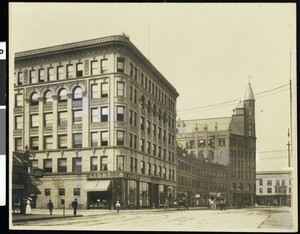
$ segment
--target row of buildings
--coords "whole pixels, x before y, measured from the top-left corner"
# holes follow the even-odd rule
[[[34,201],[34,207],[46,207],[47,200],[51,198],[55,207],[60,207],[62,198],[69,204],[76,197],[81,208],[113,208],[118,199],[124,208],[157,208],[162,206],[167,198],[172,200],[186,197],[191,205],[207,205],[208,199],[221,195],[234,205],[253,204],[255,192],[255,101],[251,85],[248,85],[244,102],[240,101],[231,117],[217,119],[176,121],[176,101],[179,94],[169,82],[132,43],[128,37],[117,35],[102,38],[22,52],[15,54],[15,76],[13,118],[14,116],[13,143],[14,155],[22,153],[25,147],[29,147],[31,176],[39,192],[30,195]],[[33,177],[34,169],[43,169],[43,175],[39,178]],[[25,194],[23,189],[13,185],[13,194]]]

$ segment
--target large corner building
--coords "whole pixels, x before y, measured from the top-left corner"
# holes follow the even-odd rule
[[[199,159],[211,163],[204,167],[206,170],[210,170],[211,175],[206,176],[202,175],[203,181],[208,178],[216,178],[217,175],[223,174],[223,168],[209,165],[215,164],[222,165],[227,167],[227,188],[223,189],[221,183],[216,183],[216,187],[213,186],[210,188],[201,183],[198,189],[192,189],[193,192],[189,195],[191,200],[196,200],[197,198],[206,202],[210,195],[217,193],[225,194],[228,201],[232,205],[240,207],[244,205],[250,205],[254,203],[255,196],[256,154],[255,112],[255,100],[252,88],[249,82],[246,91],[244,101],[239,101],[231,117],[203,119],[189,120],[177,120],[178,131],[177,136],[177,142],[179,147],[188,151],[188,153]]]
[[[30,153],[31,170],[39,168],[44,170],[44,176],[40,178],[32,178],[40,191],[40,195],[31,194],[38,208],[44,208],[49,198],[53,200],[54,207],[61,208],[61,200],[65,199],[67,207],[76,197],[81,208],[112,208],[118,199],[124,208],[140,208],[159,207],[167,197],[171,198],[175,195],[176,179],[175,139],[176,131],[176,100],[179,94],[167,80],[131,42],[127,36],[110,36],[102,38],[16,53],[15,58],[14,114],[13,147],[15,152],[23,152],[27,145]]]

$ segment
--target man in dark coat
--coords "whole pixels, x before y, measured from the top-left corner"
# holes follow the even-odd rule
[[[76,215],[76,213],[78,205],[77,199],[75,197],[75,199],[72,203],[73,210],[73,214]]]
[[[50,198],[49,201],[47,205],[48,210],[49,208],[50,215],[52,215],[52,212],[54,207],[52,202]]]

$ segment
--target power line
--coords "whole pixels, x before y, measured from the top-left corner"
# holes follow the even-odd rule
[[[207,109],[206,110],[211,110],[224,107],[223,105],[228,103],[232,103],[237,101],[240,99],[234,99],[232,100],[208,105],[191,108],[186,109],[178,110],[178,112],[187,112],[192,113],[189,111],[196,112],[197,112],[198,109],[204,109],[209,107],[213,107],[215,108]],[[285,84],[285,85],[278,86],[278,87],[267,90],[256,94],[256,96],[257,96],[274,91],[284,87],[289,86],[289,84]],[[263,97],[258,97],[258,99],[261,98],[276,94],[280,92],[282,92],[287,90],[289,89],[287,89],[267,95],[261,96]],[[201,110],[204,111],[206,111],[205,110]]]

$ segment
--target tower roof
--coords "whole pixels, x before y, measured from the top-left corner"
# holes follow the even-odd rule
[[[244,101],[249,100],[255,100],[254,95],[250,82],[249,82],[245,93],[244,100]]]
[[[244,106],[241,100],[239,100],[238,105],[237,103],[236,109],[240,109],[245,107]]]

